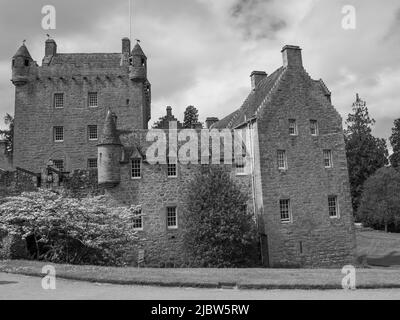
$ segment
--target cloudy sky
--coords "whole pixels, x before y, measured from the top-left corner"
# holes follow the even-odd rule
[[[166,105],[171,105],[176,116],[181,119],[186,106],[192,104],[199,109],[201,120],[209,116],[222,117],[240,106],[250,89],[250,73],[254,70],[263,70],[270,74],[282,64],[280,49],[287,43],[302,46],[304,65],[311,76],[316,79],[322,78],[332,92],[333,104],[345,118],[357,93],[367,102],[371,114],[376,120],[375,135],[387,138],[390,134],[393,120],[400,117],[400,4],[398,0],[375,1],[371,0],[282,0],[133,0],[133,38],[139,38],[148,58],[149,78],[152,84],[153,108],[151,124],[164,114]],[[128,0],[63,0],[0,0],[0,114],[13,113],[14,89],[11,83],[11,58],[24,38],[34,59],[40,64],[44,54],[44,41],[48,32],[57,42],[59,52],[120,52],[122,37],[129,35]],[[41,28],[42,10],[43,5],[54,5],[57,13],[56,30],[47,31]],[[356,30],[342,29],[343,5],[352,5],[356,10]]]

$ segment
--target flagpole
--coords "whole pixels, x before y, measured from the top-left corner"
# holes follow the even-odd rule
[[[132,0],[129,0],[129,38],[131,41],[132,37]]]

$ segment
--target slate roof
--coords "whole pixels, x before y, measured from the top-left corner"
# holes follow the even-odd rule
[[[104,125],[102,134],[99,140],[98,146],[99,145],[108,145],[112,144],[117,145],[122,145],[119,136],[118,132],[116,128],[116,124],[114,120],[115,114],[110,111],[108,111]]]
[[[18,57],[20,56],[25,57],[32,59],[32,58],[26,46],[25,45],[24,43],[17,51],[13,57],[13,58]]]
[[[55,56],[51,56],[49,61],[50,65],[60,64],[61,65],[70,65],[81,66],[85,64],[93,65],[94,64],[97,66],[103,66],[107,68],[119,67],[121,62],[122,54],[120,53],[57,53]]]
[[[140,45],[138,44],[140,43],[136,43],[133,49],[132,50],[131,54],[134,55],[142,56],[146,57],[146,56],[143,51]]]
[[[260,81],[256,89],[257,90],[252,90],[240,108],[214,124],[213,124],[211,128],[221,129],[225,128],[229,128],[233,129],[240,124],[256,116],[256,112],[258,108],[267,96],[270,94],[271,90],[274,86],[285,69],[284,67],[281,67],[273,73],[264,79]]]

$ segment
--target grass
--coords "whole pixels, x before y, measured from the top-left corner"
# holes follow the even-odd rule
[[[259,289],[341,289],[341,282],[344,276],[339,269],[263,269],[259,268],[247,269],[172,269],[138,268],[128,267],[124,268],[93,266],[82,266],[59,264],[52,264],[56,269],[57,278],[80,280],[103,283],[172,286],[217,288],[222,287],[231,287]],[[400,265],[400,234],[389,234],[378,231],[357,231],[357,256],[359,261],[365,260],[369,265],[382,266]],[[393,268],[378,268],[358,268],[356,272],[356,288],[400,288],[400,270]],[[43,266],[50,263],[43,262],[20,260],[5,260],[0,262],[0,272],[5,272],[44,277],[41,271]]]
[[[339,269],[217,269],[169,269],[135,268],[129,267],[125,268],[93,266],[80,266],[52,264],[56,270],[56,277],[61,278],[104,283],[148,285],[169,286],[202,287],[216,288],[224,286],[237,286],[238,288],[269,289],[340,289],[342,280],[344,276]],[[400,288],[400,271],[393,269],[380,269],[356,269],[357,288]],[[34,261],[16,260],[6,260],[0,262],[0,271],[35,276],[45,276],[41,273],[42,267],[47,263]]]
[[[400,266],[400,234],[396,233],[387,233],[380,231],[365,231],[361,232],[357,232],[357,257],[358,261],[365,261],[368,265],[375,266]]]

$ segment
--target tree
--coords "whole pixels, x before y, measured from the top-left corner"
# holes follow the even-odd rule
[[[198,119],[199,118],[198,111],[194,106],[188,106],[185,111],[184,114],[184,118],[183,127],[189,129],[202,128],[202,123],[199,122]]]
[[[346,152],[351,190],[353,210],[356,212],[358,208],[364,182],[371,175],[378,169],[388,164],[388,152],[385,139],[375,138],[371,133],[375,120],[370,117],[365,102],[361,100],[357,93],[357,98],[352,108],[353,113],[350,113],[346,121],[347,128],[344,132],[345,136]]]
[[[390,161],[392,166],[396,168],[400,169],[400,118],[394,121],[394,126],[392,129],[392,134],[389,139],[390,142],[393,149],[393,153],[390,157]]]
[[[4,118],[4,122],[8,127],[8,129],[4,130],[0,130],[0,137],[3,136],[6,141],[6,150],[7,154],[11,155],[13,152],[13,148],[14,128],[14,119],[8,112]]]
[[[391,223],[395,226],[399,225],[400,221],[400,174],[393,168],[387,166],[376,171],[365,183],[358,214],[358,219],[367,226],[377,227],[379,228],[383,227],[386,232],[388,231],[388,227]]]
[[[137,237],[133,229],[133,218],[137,216],[137,207],[125,208],[108,208],[107,203],[107,198],[103,196],[80,199],[67,197],[59,193],[46,190],[42,190],[38,192],[23,193],[20,195],[7,198],[0,203],[0,232],[25,240],[32,257],[38,260],[43,260],[58,263],[116,265],[123,265],[130,253]]]
[[[255,222],[247,212],[246,207],[247,197],[231,179],[228,173],[216,166],[201,168],[189,185],[188,192],[188,208],[184,212],[184,244],[193,267],[229,267],[254,266],[258,261],[258,253],[257,232]]]

